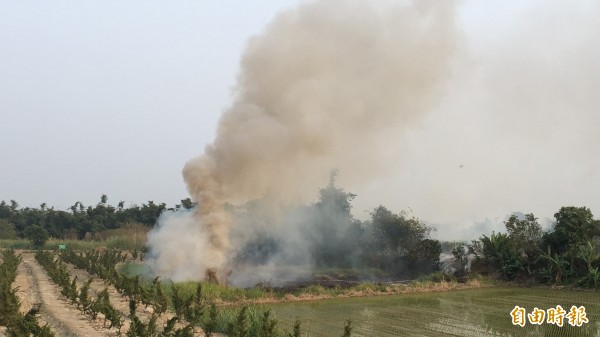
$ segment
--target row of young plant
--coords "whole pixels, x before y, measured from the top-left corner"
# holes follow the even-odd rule
[[[20,302],[16,294],[18,288],[12,288],[12,284],[16,278],[18,265],[21,261],[21,255],[17,256],[13,250],[6,250],[1,253],[3,262],[0,266],[0,326],[5,326],[7,335],[11,337],[18,337],[25,336],[54,337],[55,335],[50,329],[48,325],[40,326],[36,316],[39,311],[39,307],[35,306],[24,315],[20,311]]]
[[[136,315],[137,301],[136,297],[130,297],[130,311],[128,316],[124,315],[110,304],[108,289],[106,288],[98,294],[96,298],[92,299],[89,294],[89,289],[93,279],[88,279],[81,288],[77,289],[77,281],[76,277],[72,279],[65,265],[60,260],[56,259],[54,254],[49,252],[38,251],[36,255],[36,259],[46,270],[51,278],[62,287],[61,293],[74,305],[93,319],[97,318],[99,312],[105,317],[104,323],[105,327],[107,319],[110,323],[109,328],[117,328],[117,333],[119,336],[126,317],[130,322],[129,327],[125,335],[131,337],[139,336],[164,337],[192,337],[194,325],[190,323],[184,324],[178,316],[173,317],[167,321],[164,326],[159,327],[158,320],[161,315],[167,309],[158,312],[154,312],[148,321],[143,321]],[[177,324],[184,326],[179,328]]]
[[[109,251],[100,253],[93,251],[88,251],[80,255],[73,252],[66,252],[60,255],[63,261],[71,263],[78,267],[96,275],[103,276],[114,285],[121,294],[129,298],[129,328],[125,336],[192,336],[195,327],[200,325],[203,312],[203,305],[201,301],[201,288],[197,291],[197,296],[193,298],[182,298],[174,291],[173,300],[176,315],[166,320],[166,324],[161,328],[158,323],[159,319],[167,309],[168,301],[157,278],[148,286],[142,286],[139,277],[129,278],[119,274],[112,266],[126,258],[119,251]],[[79,305],[88,293],[89,286],[92,281],[88,280],[80,290],[76,291],[76,278],[69,284],[63,280],[64,295],[71,299],[76,298],[72,302],[93,318],[95,318],[93,301],[90,306]],[[146,322],[139,318],[137,312],[138,302],[153,307],[151,316]],[[53,254],[45,252],[46,260],[50,256],[57,269],[62,269],[62,274],[68,273],[65,266],[61,261],[55,260]],[[108,302],[108,292],[105,288],[99,295]],[[115,326],[120,330],[122,321],[117,320]],[[112,308],[117,315],[122,315],[116,309]],[[76,292],[80,294],[78,298],[73,297]]]
[[[240,309],[229,309],[225,308],[217,311],[215,304],[211,304],[208,314],[212,330],[205,329],[205,331],[216,331],[224,333],[229,336],[242,337],[292,337],[311,336],[302,332],[301,322],[297,319],[291,331],[287,331],[279,328],[277,319],[271,316],[272,314],[270,310],[266,310],[253,306],[245,306]],[[353,328],[351,320],[346,320],[341,337],[351,337]],[[207,332],[206,336],[211,336]]]
[[[35,258],[38,262],[45,270],[50,278],[61,288],[61,294],[81,311],[95,320],[100,312],[104,317],[104,327],[109,321],[109,328],[116,328],[119,332],[123,324],[123,315],[111,305],[108,290],[106,288],[97,294],[94,300],[90,295],[90,285],[93,280],[90,277],[79,289],[77,286],[77,277],[71,278],[70,274],[65,265],[61,261],[57,259],[52,252],[38,250],[35,255]]]
[[[158,278],[156,278],[151,282],[142,282],[139,276],[132,277],[128,277],[118,272],[115,267],[119,263],[126,261],[127,254],[117,250],[97,251],[91,250],[79,253],[69,250],[60,253],[60,258],[65,262],[74,265],[76,268],[84,270],[93,275],[97,276],[109,284],[113,285],[120,294],[127,297],[131,300],[142,303],[145,307],[152,306],[155,313],[160,314],[167,310],[168,301]]]
[[[202,284],[197,282],[195,294],[190,295],[174,284],[168,285],[161,283],[158,277],[150,281],[143,281],[140,276],[128,277],[118,272],[115,267],[119,263],[125,261],[126,255],[119,251],[109,250],[105,251],[89,251],[83,252],[65,251],[60,254],[62,260],[101,278],[116,288],[118,292],[129,298],[131,324],[127,336],[157,336],[157,318],[170,308],[175,316],[168,320],[163,331],[173,328],[178,323],[184,326],[178,330],[181,335],[176,336],[188,336],[184,334],[193,331],[193,327],[201,327],[207,337],[211,336],[215,333],[224,333],[230,336],[239,337],[298,337],[302,335],[300,321],[296,322],[292,332],[285,331],[277,326],[277,320],[273,318],[270,310],[264,310],[258,307],[224,308],[218,309],[216,305],[208,301],[202,292]],[[135,315],[138,303],[152,307],[153,314],[148,322],[144,323]],[[351,322],[347,320],[342,337],[351,337],[352,326]],[[165,295],[169,292],[170,296]]]

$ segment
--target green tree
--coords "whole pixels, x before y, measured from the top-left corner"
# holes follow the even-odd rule
[[[190,209],[194,208],[196,204],[193,202],[192,202],[190,198],[186,198],[181,200],[181,204],[179,205],[185,209]]]
[[[562,207],[554,216],[557,220],[553,231],[546,234],[544,238],[545,243],[544,248],[551,247],[554,253],[565,256],[569,263],[570,273],[575,275],[579,275],[586,272],[586,266],[582,263],[578,263],[577,258],[578,258],[580,246],[584,245],[591,239],[600,235],[600,221],[594,220],[591,210],[585,207],[578,207],[571,206],[567,207]]]
[[[523,266],[529,275],[532,275],[534,267],[533,265],[539,254],[539,246],[543,233],[541,226],[533,214],[527,214],[521,217],[514,214],[512,214],[505,223],[509,239],[519,252],[523,263]]]
[[[1,201],[0,204],[0,219],[9,219],[11,218],[13,214],[13,210],[5,201]]]
[[[459,244],[451,250],[451,253],[456,261],[462,264],[462,263],[466,263],[468,254],[467,250],[463,244]]]
[[[429,235],[433,228],[428,227],[416,217],[410,217],[405,213],[395,214],[383,206],[378,206],[371,214],[371,221],[364,224],[366,231],[365,235],[368,239],[363,246],[367,265],[378,267],[394,274],[412,277],[419,273],[425,273],[435,270],[439,267],[439,253],[441,253],[441,244],[436,240],[429,240]]]
[[[505,225],[509,238],[517,242],[519,246],[523,246],[531,244],[535,245],[541,238],[543,233],[541,226],[537,221],[537,218],[532,214],[526,214],[523,218],[513,214],[505,221]]]
[[[5,239],[16,239],[17,235],[16,230],[14,224],[13,224],[6,219],[0,219],[0,238]]]
[[[308,238],[312,245],[311,250],[313,259],[316,265],[322,267],[350,267],[353,252],[356,248],[352,241],[347,239],[355,221],[351,213],[351,201],[355,198],[355,194],[349,193],[335,186],[335,178],[337,174],[336,169],[331,173],[329,185],[319,191],[320,198],[315,204],[307,208],[308,216],[308,226],[312,228],[307,232]]]
[[[420,243],[415,245],[409,250],[407,258],[408,258],[410,269],[415,276],[421,274],[427,274],[438,271],[440,268],[440,262],[439,258],[442,252],[441,244],[438,240],[428,239],[424,239],[420,241]]]
[[[482,253],[487,262],[492,264],[502,275],[506,280],[511,280],[517,277],[520,272],[524,269],[521,255],[518,251],[514,241],[511,241],[508,235],[503,233],[493,233],[489,236],[483,235],[480,240],[482,244]]]
[[[42,247],[46,243],[49,238],[49,234],[45,229],[38,225],[32,225],[27,227],[24,231],[25,236],[32,244],[35,249]]]

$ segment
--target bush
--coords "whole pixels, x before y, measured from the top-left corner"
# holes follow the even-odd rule
[[[31,225],[25,229],[24,234],[27,239],[32,243],[34,249],[37,249],[43,246],[49,238],[49,234],[45,229],[38,225]]]

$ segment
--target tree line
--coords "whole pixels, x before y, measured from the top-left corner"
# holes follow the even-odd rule
[[[319,191],[319,201],[299,208],[296,213],[301,214],[303,234],[314,268],[378,269],[383,275],[412,278],[439,271],[442,243],[429,237],[434,228],[427,226],[420,220],[405,212],[394,213],[382,205],[374,209],[367,220],[361,221],[351,215],[351,204],[355,195],[335,186],[333,176],[329,185]],[[567,283],[594,288],[600,287],[600,220],[595,219],[590,209],[586,207],[565,206],[554,215],[555,221],[549,229],[543,230],[534,214],[514,214],[505,221],[506,232],[486,234],[468,244],[456,244],[452,252],[454,256],[455,276],[461,278],[470,273],[489,274],[503,279],[560,284]],[[66,211],[56,210],[43,204],[38,208],[20,208],[16,201],[0,202],[0,238],[29,238],[35,246],[41,246],[49,236],[62,239],[79,239],[109,229],[116,229],[133,222],[152,227],[161,213],[166,210],[191,209],[196,206],[189,198],[172,208],[151,201],[141,206],[124,207],[124,202],[119,202],[116,207],[108,204],[106,195],[102,195],[98,204],[86,207],[78,201]],[[286,247],[286,239],[265,231],[245,243],[235,258],[236,264],[263,265]],[[252,211],[260,214],[260,206],[251,202],[241,207],[231,207],[230,212],[243,221],[268,221],[251,215]]]
[[[109,204],[107,195],[102,195],[99,202],[93,206],[86,206],[79,201],[69,207],[67,211],[50,208],[44,203],[38,208],[26,207],[20,207],[18,202],[14,200],[0,202],[0,238],[6,239],[27,238],[35,238],[31,241],[45,241],[43,236],[61,239],[82,239],[109,229],[117,229],[128,223],[138,223],[150,227],[154,226],[158,217],[163,211],[184,208],[188,209],[195,206],[189,198],[182,200],[180,204],[168,209],[165,203],[157,203],[150,201],[141,205],[132,205],[125,208],[125,202],[121,201],[115,206]]]
[[[420,220],[405,213],[394,213],[383,206],[376,208],[368,221],[359,221],[351,215],[351,203],[355,195],[335,186],[333,175],[330,184],[319,191],[319,200],[315,203],[300,208],[304,221],[301,225],[306,229],[306,238],[314,266],[321,268],[339,268],[358,269],[377,268],[390,275],[408,277],[429,273],[438,270],[441,242],[430,238],[430,233],[435,229],[427,226]],[[165,203],[156,204],[152,200],[140,206],[134,205],[126,208],[123,201],[114,206],[108,204],[108,197],[104,194],[95,206],[85,206],[78,201],[66,211],[49,208],[43,203],[39,208],[21,207],[15,200],[0,202],[0,239],[25,238],[31,240],[33,248],[42,247],[49,237],[60,239],[81,239],[94,238],[103,231],[121,228],[129,223],[139,223],[149,227],[153,227],[161,213],[168,210],[191,209],[196,206],[189,198],[181,200],[180,204],[168,209]],[[272,233],[263,233],[252,240],[248,241],[237,256],[237,264],[261,264],[279,252],[284,242]],[[252,212],[253,203],[242,206],[246,212]],[[240,210],[230,206],[232,213]]]

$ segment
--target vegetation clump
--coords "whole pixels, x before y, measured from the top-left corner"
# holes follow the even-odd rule
[[[505,280],[515,281],[535,282],[558,285],[564,284],[597,289],[600,285],[600,220],[594,220],[591,211],[585,207],[576,207],[570,206],[561,208],[554,216],[556,221],[553,227],[545,233],[533,214],[529,214],[522,216],[512,215],[505,223],[507,233],[493,233],[489,236],[483,235],[468,246],[468,252],[476,258],[471,269],[473,273],[494,274]]]

